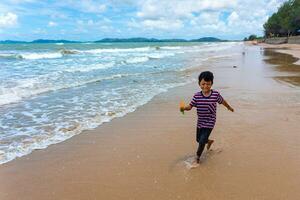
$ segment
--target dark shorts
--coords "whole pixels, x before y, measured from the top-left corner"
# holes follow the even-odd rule
[[[212,128],[198,128],[197,126],[196,140],[198,143],[202,143],[204,144],[208,142],[208,139],[212,131]]]

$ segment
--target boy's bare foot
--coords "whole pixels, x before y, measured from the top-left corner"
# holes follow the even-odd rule
[[[207,150],[209,150],[211,146],[214,141],[215,140],[208,140],[207,145]]]
[[[200,162],[200,157],[196,157],[196,163],[199,164]]]

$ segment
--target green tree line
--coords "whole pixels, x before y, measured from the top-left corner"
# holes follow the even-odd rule
[[[278,11],[268,18],[267,22],[265,23],[263,27],[264,27],[265,37],[283,36],[287,36],[288,37],[292,35],[300,35],[300,0],[288,0],[279,7]]]

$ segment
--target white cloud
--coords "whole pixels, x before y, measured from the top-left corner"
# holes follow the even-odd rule
[[[57,6],[63,8],[72,8],[81,12],[88,13],[102,13],[106,11],[107,7],[107,5],[93,0],[80,0],[82,1],[74,0],[64,0],[66,1],[58,2],[56,4]]]
[[[91,32],[91,33],[96,31],[107,32],[111,32],[109,33],[116,31],[114,27],[111,24],[111,20],[108,19],[108,18],[104,18],[100,20],[94,20],[90,19],[86,20],[77,20],[76,23],[77,25],[75,31],[78,33],[87,33]]]
[[[183,27],[183,25],[182,21],[178,20],[174,20],[162,19],[156,20],[146,19],[148,20],[144,20],[140,23],[142,24],[144,28],[151,29],[169,30],[174,30],[179,29]]]
[[[238,22],[239,22],[239,15],[234,11],[229,15],[228,20],[228,25],[231,26]]]
[[[199,16],[196,17],[192,17],[190,21],[190,22],[192,25],[203,24],[213,24],[213,23],[215,24],[219,22],[220,20],[220,12],[202,12]]]
[[[184,25],[182,21],[181,20],[167,19],[163,18],[159,19],[149,19],[138,21],[133,18],[128,22],[127,21],[127,25],[131,31],[132,28],[133,30],[146,31],[148,30],[153,31],[153,30],[160,31],[176,30],[181,29]]]
[[[286,1],[287,0],[271,0],[271,2],[270,0],[264,8],[268,11],[271,12],[275,12],[281,5],[282,3]]]
[[[14,4],[27,3],[33,3],[38,1],[36,0],[10,0],[9,2],[13,3]]]
[[[219,19],[220,9],[232,9],[236,4],[237,0],[220,0],[216,1],[206,0],[199,1],[191,0],[171,0],[173,1],[165,0],[146,0],[139,3],[139,9],[137,13],[137,21],[129,22],[129,26],[139,26],[145,29],[154,29],[156,28],[162,30],[177,30],[185,27],[185,24],[195,25],[196,26],[200,25],[208,27],[213,25],[210,23],[219,24]]]
[[[7,28],[16,26],[18,23],[18,16],[16,14],[9,12],[8,13],[1,15],[0,16],[0,27],[3,28]]]
[[[61,10],[60,12],[58,11],[51,10],[49,13],[49,9],[47,15],[49,15],[51,19],[56,20],[60,19],[61,20],[67,20],[71,18],[67,15],[68,14],[62,12]]]
[[[98,5],[100,4],[92,3],[91,5],[88,1],[84,1],[80,3],[82,4],[81,5],[83,9],[81,10],[83,11],[95,13],[101,13],[105,11],[106,9],[106,5],[102,4]]]
[[[140,9],[136,16],[143,18],[158,18],[165,17],[172,18],[191,17],[194,13],[198,13],[202,11],[214,11],[231,9],[237,5],[237,0],[217,0],[213,1],[209,0],[201,0],[203,1],[197,0],[198,1],[192,0],[184,0],[186,1],[178,0],[146,0],[140,4]]]
[[[189,32],[192,36],[192,33],[194,33],[194,35],[207,35],[205,36],[219,34],[224,34],[228,33],[228,29],[226,23],[220,20],[216,21],[218,22],[212,23],[204,23],[194,22],[197,24],[195,24],[191,27],[190,28]]]
[[[37,34],[45,34],[48,32],[44,29],[38,28],[32,31],[34,32],[32,33]]]
[[[110,26],[111,24],[111,20],[108,19],[108,18],[104,18],[100,20],[86,19],[88,20],[81,20],[81,19],[76,21],[77,25],[79,26],[86,27],[84,26],[89,27],[90,27],[90,28],[94,26],[94,27],[99,26]]]
[[[49,27],[53,27],[58,25],[56,22],[50,21],[48,24]]]
[[[271,14],[276,11],[278,8],[285,0],[258,1],[250,0],[200,0],[171,0],[146,0],[144,1],[140,1],[137,5],[138,10],[136,14],[136,18],[129,23],[129,27],[138,27],[146,29],[150,27],[168,30],[172,28],[175,29],[182,29],[181,31],[189,32],[190,35],[192,31],[196,35],[211,33],[212,34],[216,33],[227,35],[240,35],[252,33],[259,34],[263,34],[263,25]]]
[[[90,25],[94,25],[94,21],[92,20],[88,20],[87,24]]]

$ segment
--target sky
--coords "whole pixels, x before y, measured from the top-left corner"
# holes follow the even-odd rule
[[[0,40],[16,40],[29,41],[37,39],[63,39],[81,41],[93,41],[105,38],[123,38],[140,37],[164,39],[176,38],[189,39],[194,39],[211,36],[223,39],[242,39],[250,34],[263,35],[263,25],[285,0],[176,0],[56,0],[1,0],[0,5]]]

